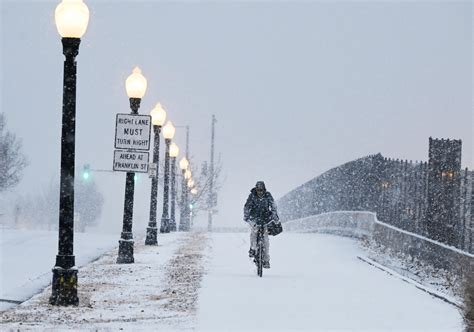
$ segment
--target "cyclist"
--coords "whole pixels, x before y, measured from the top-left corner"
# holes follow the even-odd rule
[[[258,225],[264,225],[272,222],[279,223],[279,219],[275,202],[270,192],[267,191],[263,181],[258,181],[252,190],[244,206],[244,221],[248,223],[251,228],[249,257],[254,257],[256,253]],[[264,228],[264,257],[263,268],[270,268],[269,242],[268,235],[268,229],[266,225]]]

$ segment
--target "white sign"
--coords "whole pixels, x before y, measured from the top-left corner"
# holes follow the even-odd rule
[[[120,150],[114,150],[114,160],[113,169],[114,171],[135,172],[148,173],[149,157],[149,152],[132,151]]]
[[[155,178],[157,175],[157,164],[155,163],[150,163],[149,166],[149,178]]]
[[[115,149],[149,150],[150,146],[151,124],[151,116],[147,115],[117,114],[116,118]]]

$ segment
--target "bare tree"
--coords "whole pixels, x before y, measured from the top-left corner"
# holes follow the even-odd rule
[[[23,169],[27,166],[27,161],[21,150],[21,141],[12,133],[6,130],[6,119],[4,113],[0,113],[0,192],[2,192],[17,185],[21,178]]]
[[[196,216],[196,214],[201,211],[207,211],[209,207],[208,203],[211,180],[213,184],[213,197],[212,206],[213,210],[214,210],[217,205],[217,199],[218,193],[222,186],[222,181],[220,177],[222,168],[222,164],[220,158],[219,159],[214,167],[212,175],[206,161],[202,166],[198,176],[193,176],[195,183],[195,187],[197,192],[195,195],[191,195],[190,201],[193,205],[193,212]],[[193,172],[194,175],[198,172]],[[218,211],[212,211],[214,213]]]

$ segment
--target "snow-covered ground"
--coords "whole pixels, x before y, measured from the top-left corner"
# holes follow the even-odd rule
[[[401,280],[356,258],[364,252],[354,240],[330,235],[285,233],[271,239],[271,270],[264,270],[263,278],[257,277],[253,265],[247,256],[249,241],[247,233],[200,233],[192,232],[167,234],[160,237],[160,245],[156,247],[145,246],[140,243],[136,244],[135,264],[115,265],[116,252],[112,250],[96,261],[80,269],[79,289],[80,307],[54,307],[46,304],[51,291],[49,286],[45,291],[13,309],[0,313],[1,329],[48,329],[173,330],[224,331],[360,330],[383,331],[462,331],[462,318],[455,307],[432,296]]]
[[[0,229],[0,299],[19,301],[24,301],[47,286],[51,281],[52,275],[51,271],[55,263],[58,247],[58,231]],[[85,233],[75,233],[75,247],[76,265],[81,266],[99,257],[112,248],[118,245],[120,234],[108,234],[89,232]],[[0,301],[0,310],[5,310],[14,304]]]
[[[245,254],[249,248],[246,234],[213,234],[212,240],[213,253],[208,274],[204,279],[200,295],[198,321],[200,330],[207,331],[233,330],[238,331],[342,330],[399,331],[462,331],[461,317],[456,308],[430,295],[403,281],[373,267],[357,259],[358,254],[365,254],[354,240],[330,235],[285,233],[271,239],[271,270],[264,270],[264,277],[259,279]]]

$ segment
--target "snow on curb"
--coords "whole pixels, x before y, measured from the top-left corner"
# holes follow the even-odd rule
[[[431,295],[455,306],[461,309],[462,307],[462,303],[454,298],[442,293],[438,291],[427,287],[415,281],[400,274],[395,271],[372,260],[366,257],[363,257],[358,255],[357,258],[362,261],[383,271],[408,283],[413,285],[417,288]]]

